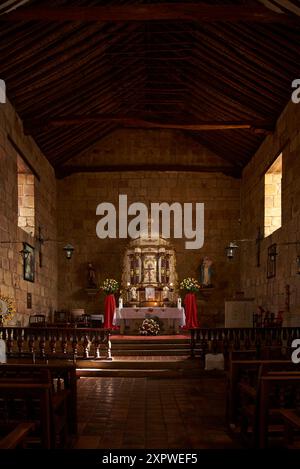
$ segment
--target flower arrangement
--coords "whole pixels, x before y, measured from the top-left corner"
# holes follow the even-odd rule
[[[110,279],[108,278],[104,280],[103,283],[100,288],[102,290],[107,294],[111,294],[116,292],[119,288],[119,283],[114,279]]]
[[[155,319],[147,319],[149,318],[145,319],[139,329],[140,334],[143,335],[158,335],[159,331],[160,331],[160,327],[158,323]]]
[[[185,290],[189,292],[195,292],[199,291],[201,287],[197,280],[193,278],[189,277],[182,280],[182,282],[180,284],[180,288],[181,290]]]
[[[14,304],[12,299],[9,297],[4,296],[0,295],[0,324],[4,322],[5,321],[10,321],[16,312]]]

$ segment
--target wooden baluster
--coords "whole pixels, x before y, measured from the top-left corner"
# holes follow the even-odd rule
[[[233,346],[234,350],[240,350],[240,342],[239,333],[239,329],[235,329],[234,332],[234,342]]]
[[[41,335],[39,339],[39,346],[40,354],[41,358],[45,359],[46,358],[45,349],[46,344],[46,340],[44,335]]]
[[[35,341],[34,340],[34,336],[32,335],[30,335],[28,341],[28,349],[32,356],[34,352],[34,345]]]
[[[229,350],[230,344],[228,338],[228,331],[226,330],[224,330],[223,347],[224,358],[227,358],[229,354]]]
[[[13,351],[13,334],[11,329],[7,331],[6,344],[7,357],[10,357]]]
[[[89,339],[87,335],[85,333],[83,343],[83,352],[84,358],[89,358]]]
[[[261,332],[257,330],[255,342],[256,352],[256,357],[258,360],[261,356]]]
[[[98,334],[95,338],[94,343],[95,351],[94,355],[95,359],[100,359],[100,348],[101,340]]]
[[[62,332],[62,336],[60,336],[60,343],[61,347],[61,351],[65,356],[67,353],[67,339],[64,333],[65,332]]]
[[[78,339],[75,333],[73,336],[72,343],[73,357],[73,361],[76,362],[78,350]]]
[[[272,335],[271,330],[268,330],[266,333],[265,345],[267,346],[271,346],[272,344]]]
[[[107,360],[112,360],[111,343],[109,330],[107,333]]]
[[[18,331],[17,345],[18,349],[18,355],[21,356],[23,352],[24,337],[22,331]]]
[[[218,346],[217,339],[217,331],[215,330],[212,331],[211,340],[211,349],[212,353],[217,353]]]
[[[49,344],[50,352],[51,355],[55,355],[56,353],[56,336],[53,334],[52,333]]]
[[[247,329],[246,333],[245,344],[245,349],[248,350],[251,348],[251,342],[249,336],[249,332]]]

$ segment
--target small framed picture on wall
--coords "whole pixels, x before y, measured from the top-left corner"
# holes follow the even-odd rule
[[[34,282],[35,278],[35,258],[34,247],[33,247],[27,243],[23,243],[23,251],[25,252],[24,259],[23,269],[24,275],[24,280],[32,282]]]

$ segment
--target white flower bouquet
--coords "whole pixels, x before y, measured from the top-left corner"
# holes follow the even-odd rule
[[[114,279],[110,279],[108,278],[104,280],[100,288],[102,290],[107,294],[111,294],[116,292],[119,288],[119,283]]]
[[[139,329],[140,334],[143,335],[158,335],[159,331],[160,331],[160,327],[157,321],[153,319],[147,319],[149,318],[145,319]]]
[[[185,278],[180,284],[180,289],[183,290],[190,292],[195,292],[199,291],[201,287],[197,280],[191,277],[187,277],[189,278]]]

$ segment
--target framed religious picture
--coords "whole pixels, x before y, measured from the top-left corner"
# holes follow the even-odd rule
[[[276,277],[276,262],[277,250],[277,246],[276,244],[272,244],[268,249],[267,269],[267,277],[268,279]]]
[[[23,271],[24,275],[24,280],[32,282],[34,282],[35,276],[35,258],[34,247],[26,243],[23,243],[23,250],[27,253],[24,257]]]

